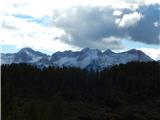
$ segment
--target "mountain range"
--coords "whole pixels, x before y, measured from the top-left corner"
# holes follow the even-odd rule
[[[33,64],[40,67],[56,66],[59,67],[78,67],[84,69],[88,69],[101,70],[108,67],[118,64],[125,64],[132,61],[142,61],[146,62],[149,61],[153,61],[153,59],[148,56],[141,51],[140,50],[132,49],[128,51],[124,52],[116,53],[110,50],[109,49],[103,52],[97,49],[93,49],[87,48],[83,49],[80,51],[72,51],[70,50],[62,52],[56,52],[50,56],[40,52],[34,50],[30,48],[24,48],[22,49],[16,53],[11,53],[13,54],[7,53],[8,54],[1,53],[1,64],[21,63],[24,63]]]

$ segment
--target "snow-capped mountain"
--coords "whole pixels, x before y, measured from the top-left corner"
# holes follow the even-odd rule
[[[70,50],[68,51],[61,52],[57,52],[50,56],[47,55],[37,51],[35,51],[30,48],[24,48],[19,51],[19,52],[11,54],[1,54],[1,64],[21,63],[27,63],[34,64],[38,66],[49,67],[47,66],[70,67],[79,67],[83,69],[85,68],[90,69],[100,69],[100,70],[113,65],[118,64],[124,64],[128,62],[135,61],[153,61],[153,59],[148,56],[141,51],[139,50],[134,49],[124,52],[119,53],[115,53],[110,50],[107,50],[103,52],[97,49],[93,49],[87,48],[83,49],[80,51],[76,51],[74,52]]]
[[[19,52],[11,54],[3,54],[2,52],[1,57],[1,64],[5,64],[18,63],[35,63],[42,59],[42,58],[47,57],[47,55],[37,51],[32,50],[34,49],[28,48],[24,48],[19,51]]]

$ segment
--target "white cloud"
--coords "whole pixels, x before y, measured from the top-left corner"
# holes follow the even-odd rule
[[[146,5],[155,4],[160,4],[160,0],[142,0]]]
[[[9,15],[16,14],[20,14],[34,16],[35,18],[42,17],[46,15],[52,15],[52,10],[56,8],[55,5],[54,0],[53,1],[51,0],[2,0],[0,6],[0,14],[11,14]]]
[[[122,15],[122,11],[117,10],[113,12],[113,16],[121,16]]]
[[[52,14],[53,9],[66,9],[73,6],[110,6],[117,9],[124,9],[124,8],[136,10],[139,6],[139,5],[146,4],[153,4],[158,3],[160,4],[159,0],[122,0],[77,0],[67,0],[67,3],[66,0],[1,0],[0,9],[0,13],[11,13],[9,14],[16,13],[14,14],[19,13],[20,14],[32,15],[36,17],[41,17],[45,15],[49,15]]]
[[[108,49],[112,49],[120,51],[119,50],[125,49],[125,46],[122,45],[120,40],[122,39],[120,38],[118,38],[114,36],[109,36],[111,37],[106,37],[102,39],[102,40],[104,47],[102,48]],[[102,46],[101,44],[100,48]],[[107,45],[107,46],[106,47],[106,45]]]
[[[119,17],[117,20],[116,18],[116,25],[117,23],[119,27],[131,27],[135,25],[141,20],[142,16],[140,13],[134,12],[132,13],[123,15],[123,16],[120,21]]]
[[[120,18],[116,18],[115,21],[116,24],[118,24],[122,21],[121,20]]]
[[[160,23],[157,21],[152,24],[156,27],[160,26]]]
[[[159,49],[149,48],[139,48],[139,50],[141,50],[146,54],[148,55],[155,60],[160,60],[160,47]]]
[[[18,47],[19,48],[27,47],[31,47],[36,49],[40,49],[42,48],[49,51],[55,51],[59,50],[59,51],[63,50],[67,50],[68,49],[73,47],[62,42],[57,38],[65,33],[63,31],[57,28],[46,27],[38,24],[39,23],[33,22],[28,22],[28,21],[24,19],[20,19],[12,16],[0,16],[0,24],[3,25],[0,37],[0,44],[3,45],[14,45]]]

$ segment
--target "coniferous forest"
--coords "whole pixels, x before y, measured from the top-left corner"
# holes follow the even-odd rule
[[[101,71],[86,70],[82,70],[78,68],[63,68],[51,67],[40,69],[35,66],[24,64],[1,65],[2,83],[1,87],[2,95],[1,107],[2,115],[2,120],[160,120],[160,64],[153,62],[131,62],[131,63],[116,65],[108,69]]]

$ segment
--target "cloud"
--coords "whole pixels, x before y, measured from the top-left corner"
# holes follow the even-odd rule
[[[101,48],[104,49],[107,47],[108,49],[119,50],[126,49],[125,46],[122,45],[120,39],[121,38],[117,38],[113,36],[109,37],[107,37],[102,39],[102,43],[101,46],[98,47],[105,46],[103,47]]]
[[[27,46],[32,47],[37,49],[42,48],[52,51],[62,50],[69,49],[74,49],[88,47],[103,49],[107,49],[120,50],[125,48],[121,42],[121,38],[122,39],[133,41],[138,41],[143,43],[150,44],[159,45],[160,36],[158,31],[160,27],[159,22],[159,12],[160,12],[158,0],[132,0],[132,2],[129,0],[120,0],[122,1],[112,0],[113,1],[105,0],[101,1],[97,0],[80,0],[82,1],[68,0],[67,2],[64,0],[43,0],[39,1],[35,0],[25,0],[21,1],[15,0],[2,0],[0,6],[0,24],[2,29],[0,37],[1,44],[10,45],[15,45],[19,47],[23,47]]]
[[[54,8],[55,9],[59,9],[64,10],[74,6],[90,6],[95,7],[99,6],[100,7],[104,7],[109,6],[115,9],[127,9],[136,10],[141,5],[160,4],[159,0],[77,0],[79,1],[71,0],[67,0],[67,3],[66,0],[1,0],[0,9],[0,14],[1,12],[4,14],[17,14],[17,13],[21,14],[30,15],[36,17],[41,17],[47,15],[51,15]]]
[[[141,0],[147,5],[149,5],[160,4],[160,1],[158,0]]]
[[[159,21],[160,10],[159,8],[160,6],[156,4],[157,5],[142,6],[138,9],[138,13],[139,11],[144,17],[140,20],[136,26],[136,27],[128,29],[129,32],[128,32],[131,37],[131,39],[135,41],[139,41],[147,44],[158,44],[156,45],[160,44],[159,34],[160,34],[159,32],[160,26],[156,27],[154,26],[154,22],[157,21]]]
[[[41,1],[33,0],[21,0],[23,1],[19,0],[1,0],[0,9],[0,13],[4,15],[5,14],[11,15],[15,14],[28,15],[36,17],[34,18],[39,18],[47,15],[51,15],[52,13],[52,11],[54,7],[54,2],[56,1],[48,0],[39,0]]]
[[[113,16],[121,16],[122,15],[122,11],[116,10],[113,12]]]
[[[153,23],[155,27],[159,27],[160,25],[160,23],[157,21],[156,21]]]
[[[3,45],[14,45],[18,48],[29,47],[36,49],[40,49],[42,48],[49,51],[57,51],[57,50],[61,51],[66,50],[70,48],[72,48],[72,46],[70,46],[57,39],[58,37],[64,34],[64,32],[63,31],[58,29],[59,28],[53,28],[41,25],[39,23],[35,22],[29,21],[26,19],[22,19],[12,16],[1,16],[0,24],[2,24],[2,29],[0,37],[0,44]]]
[[[122,19],[117,19],[119,20],[115,23],[117,23],[119,27],[130,27],[134,26],[141,20],[142,16],[140,13],[135,12],[133,13],[123,15]]]
[[[132,41],[138,41],[147,44],[159,44],[159,26],[155,27],[154,22],[159,20],[158,16],[160,11],[159,9],[159,5],[155,4],[157,5],[140,6],[136,11],[133,11],[129,9],[120,9],[122,10],[111,8],[113,7],[87,7],[83,6],[79,7],[73,7],[68,9],[64,11],[60,11],[53,14],[53,20],[52,22],[54,26],[63,30],[66,34],[62,36],[61,37],[60,39],[66,43],[72,45],[82,48],[85,47],[95,47],[101,49],[105,49],[109,48],[111,49],[115,49],[115,50],[124,48],[124,47],[121,43],[121,39],[124,39]],[[117,38],[117,42],[107,42],[108,38],[112,38],[111,37]],[[105,38],[105,43],[104,41]]]
[[[118,29],[114,23],[114,17],[112,16],[113,12],[113,9],[105,7],[106,8],[96,7],[74,7],[60,13],[56,16],[56,19],[53,19],[53,24],[57,27],[63,29],[64,31],[67,35],[60,38],[68,44],[71,44],[80,47],[95,47],[101,49],[107,49],[108,47],[112,49],[112,48],[117,49],[122,47],[114,47],[117,46],[122,46],[120,42],[121,41],[113,42],[108,42],[107,44],[106,40],[104,43],[104,39],[113,36],[114,38],[114,34],[118,35],[119,34],[120,36],[120,32],[116,30]]]

